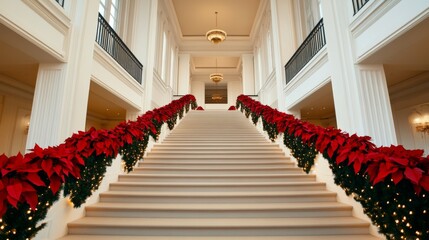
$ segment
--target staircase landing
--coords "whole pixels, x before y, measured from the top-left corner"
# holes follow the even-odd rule
[[[290,161],[278,146],[266,140],[239,111],[191,111],[163,142],[154,146],[147,156],[132,173],[119,176],[119,181],[110,185],[109,191],[100,194],[100,202],[86,207],[86,217],[68,224],[69,234],[61,240],[126,240],[145,239],[162,240],[170,239],[177,240],[192,239],[205,240],[221,239],[248,240],[258,239],[275,240],[308,240],[312,239],[329,240],[341,239],[354,240],[379,239],[369,234],[369,223],[352,216],[352,208],[336,201],[336,194],[326,190],[325,184],[316,181],[315,176],[305,174]]]

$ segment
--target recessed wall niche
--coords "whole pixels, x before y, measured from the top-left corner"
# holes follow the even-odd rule
[[[205,104],[227,104],[228,102],[228,97],[227,86],[226,84],[222,85],[218,84],[214,85],[205,84]]]

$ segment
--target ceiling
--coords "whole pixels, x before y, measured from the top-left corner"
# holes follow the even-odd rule
[[[316,90],[316,91],[299,103],[299,105],[294,107],[295,109],[299,109],[301,114],[301,119],[305,120],[320,119],[326,119],[330,118],[335,117],[335,111],[332,87],[331,82]]]
[[[204,36],[208,30],[216,28],[216,19],[215,12],[218,11],[218,23],[217,28],[223,29],[231,37],[249,37],[255,20],[257,11],[259,6],[260,0],[218,0],[214,1],[210,0],[172,0],[181,32],[183,37]]]
[[[429,49],[428,45],[429,41],[429,18],[428,18],[418,24],[410,30],[400,36],[373,54],[362,62],[366,64],[378,64],[383,63],[388,86],[392,86],[425,72],[429,71]]]
[[[261,0],[219,0],[215,1],[207,0],[171,0],[170,2],[173,6],[181,37],[180,47],[181,51],[191,53],[191,75],[208,75],[216,70],[216,60],[217,58],[218,71],[225,74],[236,75],[241,75],[241,54],[249,52],[252,52],[252,36],[260,7]],[[227,32],[227,39],[223,42],[216,45],[209,42],[205,37],[206,32],[216,27],[216,10],[218,13],[218,22],[217,27]]]

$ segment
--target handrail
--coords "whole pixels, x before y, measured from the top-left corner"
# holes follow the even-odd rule
[[[324,28],[323,21],[323,17],[316,25],[306,38],[293,55],[285,65],[286,84],[288,84],[305,65],[318,53],[320,49],[322,49],[324,45],[325,47],[326,41]]]
[[[366,3],[370,1],[371,0],[352,0],[353,7],[354,11],[354,15],[361,9],[363,8]]]
[[[135,121],[122,122],[110,130],[96,130],[92,128],[87,131],[74,134],[59,145],[42,149],[36,145],[32,151],[24,155],[19,154],[11,157],[0,154],[0,239],[31,239],[46,225],[38,223],[45,218],[48,210],[53,203],[59,199],[60,190],[64,188],[64,196],[68,196],[75,207],[79,207],[97,190],[104,176],[106,169],[117,155],[121,153],[125,171],[131,171],[138,160],[142,159],[149,140],[149,136],[156,140],[160,134],[162,125],[166,122],[170,130],[174,127],[177,117],[182,118],[185,111],[196,108],[196,98],[191,95],[187,95],[177,100],[174,100],[169,104],[145,113]]]
[[[143,66],[114,30],[99,12],[98,19],[97,29],[96,36],[96,42],[114,59],[140,84],[142,83],[142,76]]]
[[[261,117],[264,129],[273,142],[280,132],[284,134],[284,144],[290,149],[292,154],[298,160],[298,165],[308,173],[313,165],[316,156],[319,151],[328,161],[334,175],[335,183],[343,188],[347,195],[352,195],[356,201],[361,203],[365,213],[372,221],[375,226],[379,228],[379,232],[385,235],[387,239],[429,239],[429,156],[423,157],[423,150],[406,150],[401,146],[377,147],[371,142],[369,137],[360,137],[355,134],[351,135],[338,129],[328,128],[323,128],[295,118],[291,115],[281,112],[264,105],[244,95],[240,95],[237,99],[237,108],[245,112],[246,117],[251,117],[255,125]]]

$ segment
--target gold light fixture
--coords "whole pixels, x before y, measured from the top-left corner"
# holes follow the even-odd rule
[[[418,118],[414,119],[414,124],[417,132],[419,132],[429,134],[429,122],[426,118],[426,120],[423,118]]]
[[[416,109],[412,114],[410,117],[412,119],[410,119],[417,132],[423,133],[425,134],[429,134],[429,115],[427,112],[428,108],[429,110],[429,105],[423,105],[418,107],[420,108],[418,109]]]
[[[216,18],[216,24],[215,29],[209,30],[206,34],[206,38],[210,41],[215,44],[217,44],[225,40],[227,35],[227,33],[223,30],[217,28],[217,16],[218,12],[217,11],[215,12]]]
[[[216,72],[211,74],[210,75],[210,80],[214,82],[216,84],[223,80],[223,74],[218,72],[217,69],[217,57],[215,61],[216,61],[215,65],[216,63]]]
[[[217,100],[222,100],[223,97],[219,94],[215,93],[216,94],[213,94],[211,98],[213,98],[211,99],[216,101]]]

